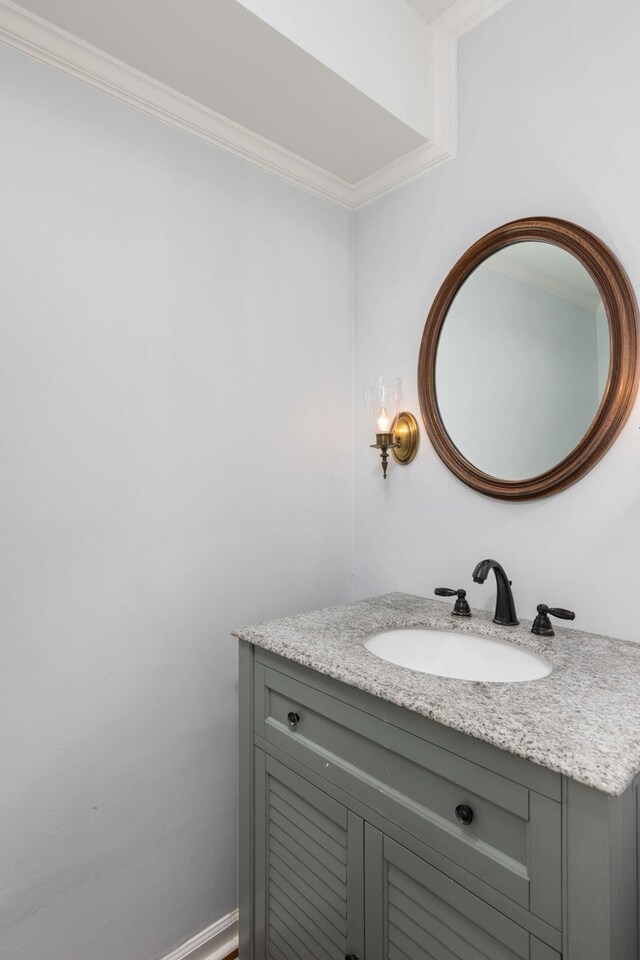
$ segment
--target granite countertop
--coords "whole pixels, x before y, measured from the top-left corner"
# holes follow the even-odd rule
[[[622,794],[640,770],[640,645],[553,625],[557,635],[549,639],[530,634],[531,621],[522,620],[519,627],[496,626],[487,612],[475,610],[469,620],[453,619],[450,604],[398,592],[235,630],[234,636],[326,675],[614,796]],[[551,674],[539,680],[510,683],[493,683],[452,679],[421,673],[383,661],[364,648],[364,641],[371,632],[392,627],[422,625],[461,630],[509,641],[538,653],[554,666]]]

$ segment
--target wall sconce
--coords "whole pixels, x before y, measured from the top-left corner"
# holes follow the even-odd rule
[[[409,464],[416,457],[419,441],[419,431],[417,421],[413,415],[401,410],[401,378],[379,378],[364,384],[364,400],[371,428],[375,432],[376,443],[369,446],[381,450],[380,457],[382,462],[383,478],[387,478],[388,452],[390,450],[395,462],[401,465]]]

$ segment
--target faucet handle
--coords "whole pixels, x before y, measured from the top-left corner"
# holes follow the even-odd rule
[[[553,616],[560,619],[571,620],[575,620],[575,613],[565,608],[551,608],[544,604],[537,605],[537,615],[533,623],[531,632],[536,635],[543,636],[554,636],[554,631],[549,617]]]
[[[471,610],[466,599],[466,590],[462,588],[455,589],[451,588],[437,587],[434,591],[435,595],[449,597],[456,596],[457,598],[451,615],[460,616],[471,617]]]
[[[564,608],[549,608],[548,613],[553,616],[560,619],[571,620],[575,620],[575,612],[569,610]]]

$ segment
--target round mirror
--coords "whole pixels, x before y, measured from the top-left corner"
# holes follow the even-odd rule
[[[554,219],[522,220],[497,229],[474,245],[458,262],[441,288],[425,326],[418,371],[421,404],[427,430],[440,457],[465,483],[489,495],[507,499],[526,499],[552,494],[574,482],[596,463],[619,432],[632,406],[637,386],[637,306],[628,278],[611,251],[594,236],[572,224]]]
[[[483,261],[467,278],[454,297],[443,326],[436,353],[435,384],[438,411],[453,444],[471,463],[488,475],[516,481],[544,473],[566,457],[579,443],[596,415],[607,384],[610,355],[608,320],[597,286],[584,266],[568,251],[548,243],[531,241],[509,245]]]

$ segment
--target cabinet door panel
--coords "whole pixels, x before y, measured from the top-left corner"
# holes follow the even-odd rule
[[[256,956],[256,960],[343,960],[348,953],[363,954],[363,912],[361,891],[363,884],[363,822],[339,803],[261,751],[256,751]]]
[[[542,945],[512,921],[399,844],[367,825],[365,829],[366,941],[366,960],[533,960],[541,954],[535,951]],[[541,955],[559,960],[559,955],[553,951]]]

